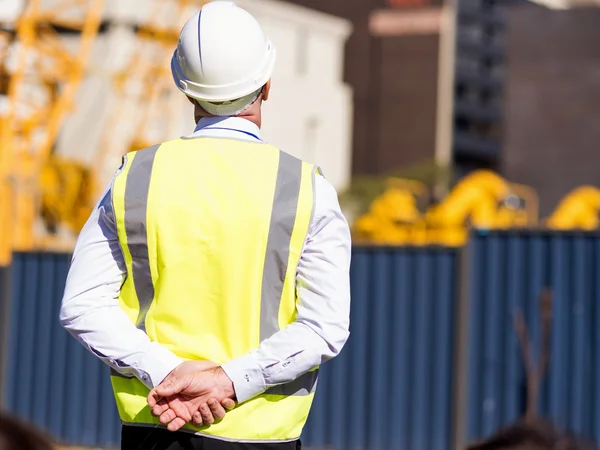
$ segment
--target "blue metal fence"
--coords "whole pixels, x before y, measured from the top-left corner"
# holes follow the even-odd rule
[[[61,442],[78,445],[95,446],[115,446],[119,443],[120,429],[112,394],[107,368],[90,354],[64,331],[58,321],[58,314],[70,259],[68,255],[58,254],[32,254],[15,254],[9,276],[10,290],[8,313],[7,353],[5,357],[3,396],[3,406],[17,416],[33,423],[46,430]]]
[[[447,249],[387,249],[358,248],[354,251],[351,273],[352,289],[351,336],[341,355],[324,366],[313,409],[303,437],[310,448],[351,449],[448,450],[451,440],[451,381],[453,346],[453,317],[456,286],[456,251]]]
[[[7,316],[8,310],[8,300],[7,291],[9,270],[8,267],[0,266],[0,405],[2,405],[2,397],[3,391],[5,370],[2,369],[6,366],[6,353],[8,349],[8,327],[9,321]]]
[[[532,337],[537,338],[539,330],[538,298],[543,288],[550,288],[553,295],[553,324],[549,373],[542,386],[540,405],[542,412],[569,429],[600,440],[600,358],[600,235],[532,232],[475,233],[464,251],[439,248],[354,248],[351,272],[352,290],[351,337],[341,355],[323,367],[314,407],[302,438],[308,448],[351,449],[444,450],[462,442],[462,435],[469,439],[481,438],[520,416],[525,410],[525,373],[512,319],[518,307],[522,309]],[[10,272],[10,296],[0,295],[0,323],[10,325],[0,330],[5,338],[3,360],[3,405],[12,412],[43,427],[60,440],[70,444],[93,446],[115,446],[119,442],[119,427],[106,368],[61,329],[57,316],[69,262],[68,255],[38,254],[16,254]]]
[[[470,316],[469,320],[468,415],[467,433],[469,438],[480,438],[488,435],[499,427],[519,417],[525,410],[526,375],[517,336],[513,326],[513,316],[518,309],[523,311],[534,347],[539,355],[539,334],[540,326],[539,297],[543,289],[550,288],[553,305],[549,371],[541,387],[539,406],[542,414],[552,419],[558,425],[600,442],[600,357],[600,236],[591,234],[519,233],[507,233],[474,234],[468,247]]]

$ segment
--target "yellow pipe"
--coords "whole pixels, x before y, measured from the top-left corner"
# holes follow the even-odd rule
[[[23,210],[23,179],[26,172],[27,165],[23,158],[29,140],[27,134],[23,136],[28,130],[19,127],[16,106],[21,92],[26,69],[27,55],[35,43],[35,19],[39,4],[39,0],[30,0],[27,5],[22,15],[17,22],[17,29],[20,45],[16,68],[9,80],[8,89],[8,116],[3,122],[3,146],[6,150],[3,165],[3,193],[5,204],[2,219],[6,228],[7,234],[10,238],[10,249],[15,248],[15,243],[29,238],[28,231],[24,228],[32,229],[27,221],[27,215]],[[14,183],[11,187],[8,177],[14,176]],[[6,259],[6,250],[3,250],[3,259]]]
[[[12,252],[12,233],[14,221],[12,208],[13,204],[12,199],[12,191],[10,181],[10,173],[12,153],[10,135],[10,126],[9,119],[5,116],[0,117],[0,266],[7,265],[10,263]]]

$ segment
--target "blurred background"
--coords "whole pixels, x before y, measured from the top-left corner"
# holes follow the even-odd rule
[[[326,366],[304,439],[309,448],[349,449],[460,449],[521,418],[547,418],[559,427],[600,443],[600,248],[600,154],[597,150],[600,131],[600,0],[236,0],[256,17],[279,49],[272,96],[265,105],[263,138],[289,153],[319,165],[337,190],[355,241],[352,270],[352,337],[341,356]],[[172,83],[169,63],[182,25],[204,2],[196,0],[0,0],[0,401],[4,410],[46,431],[58,444],[110,448],[118,446],[119,428],[106,369],[58,327],[57,313],[76,236],[121,161],[122,154],[193,132],[192,108]]]

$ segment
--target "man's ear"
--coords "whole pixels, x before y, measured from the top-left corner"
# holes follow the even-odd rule
[[[262,99],[263,101],[267,101],[269,96],[271,85],[271,80],[269,80],[264,86],[262,92]]]

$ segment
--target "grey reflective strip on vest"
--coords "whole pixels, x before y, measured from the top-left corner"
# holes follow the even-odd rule
[[[137,297],[139,302],[139,313],[136,323],[139,329],[145,330],[145,319],[154,297],[154,288],[152,280],[147,241],[147,214],[148,198],[152,168],[159,145],[137,152],[132,162],[126,181],[124,202],[125,208],[125,224],[127,239],[127,243],[132,260],[132,275]]]
[[[264,392],[265,395],[297,396],[306,396],[315,392],[317,384],[319,371],[318,369],[314,371],[306,373],[295,380],[291,382],[273,387]]]
[[[261,296],[260,341],[267,339],[280,330],[278,319],[279,311],[288,264],[290,242],[295,223],[300,190],[302,167],[302,161],[280,150],[279,162],[265,259],[264,265]]]

